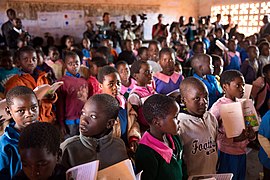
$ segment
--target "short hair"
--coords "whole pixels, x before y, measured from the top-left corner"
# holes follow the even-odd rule
[[[265,67],[264,65],[262,71],[264,75],[268,73],[270,70],[270,64],[266,64]]]
[[[149,64],[147,62],[139,60],[140,61],[135,61],[131,66],[130,70],[131,72],[131,76],[135,77],[134,76],[134,74],[140,73],[139,72],[140,70],[142,65],[145,64]]]
[[[108,15],[110,15],[108,12],[104,12],[103,17],[103,18]]]
[[[179,89],[180,89],[180,93],[182,98],[185,97],[188,92],[188,87],[189,89],[191,85],[192,88],[198,87],[196,88],[202,88],[206,90],[207,93],[208,91],[206,85],[200,80],[194,77],[188,77],[184,79],[181,83]]]
[[[10,8],[9,9],[8,8],[6,12],[7,16],[9,13],[13,13],[16,14],[16,11],[14,9]]]
[[[240,71],[234,70],[226,70],[228,71],[224,71],[221,75],[220,80],[220,85],[223,86],[225,84],[230,84],[230,82],[232,82],[235,78],[239,77],[243,77],[243,75]]]
[[[198,41],[194,43],[192,50],[195,51],[195,49],[199,48],[197,47],[201,45],[203,47],[204,47],[204,43],[202,41]]]
[[[64,57],[64,61],[66,64],[67,59],[71,57],[73,58],[74,57],[79,57],[76,52],[72,51],[66,51]]]
[[[176,101],[171,97],[166,96],[166,95],[159,94],[155,94],[146,99],[142,107],[143,109],[143,114],[148,123],[150,123],[151,124],[154,118],[164,118],[171,112],[171,108],[170,108]]]
[[[120,65],[127,65],[129,64],[125,61],[120,61],[116,63],[115,68],[118,69]]]
[[[155,45],[158,46],[159,44],[159,42],[155,40],[153,40],[149,42],[148,47],[148,49],[151,45]]]
[[[53,51],[58,51],[58,48],[54,46],[50,46],[48,49],[48,52]]]
[[[114,118],[112,119],[116,119],[118,116],[118,115],[120,108],[119,104],[117,100],[117,99],[112,96],[108,94],[97,94],[95,95],[90,97],[87,101],[94,101],[98,103],[101,103],[103,107],[104,107],[106,111],[104,112],[107,112],[106,115],[108,119],[108,120]]]
[[[29,46],[25,46],[21,48],[20,48],[18,52],[19,59],[20,61],[20,57],[23,53],[28,52],[36,52],[36,51],[33,47]]]
[[[223,61],[222,57],[214,54],[211,55],[212,59],[212,64],[215,64],[213,63],[219,61],[223,62]]]
[[[108,61],[102,57],[96,56],[98,57],[93,57],[91,61],[91,63],[95,64],[97,67],[102,67],[108,65]]]
[[[267,42],[269,41],[265,41],[261,42],[258,46],[260,52],[262,52],[262,50],[264,46],[268,46],[269,48],[270,44]]]
[[[102,67],[98,73],[97,80],[98,78],[99,83],[103,83],[104,78],[105,76],[113,73],[117,73],[118,74],[117,68],[116,70],[115,68],[108,65],[107,65],[103,67]]]
[[[258,47],[254,45],[250,45],[247,50],[254,48],[254,49],[259,51]]]
[[[196,54],[198,55],[194,55],[191,60],[191,66],[195,71],[198,67],[203,66],[201,65],[205,62],[206,58],[210,58],[211,60],[211,56],[210,56],[206,54]]]
[[[138,54],[139,56],[143,54],[144,51],[147,51],[148,48],[146,47],[140,47],[138,50]]]
[[[160,57],[164,54],[171,54],[176,52],[171,48],[164,47],[166,48],[162,48],[159,52],[159,57]]]
[[[6,101],[8,106],[11,107],[9,106],[13,105],[13,98],[26,95],[34,95],[36,98],[35,92],[34,94],[33,90],[28,87],[24,86],[17,86],[13,88],[7,92],[6,97]]]
[[[101,47],[100,47],[94,52],[98,53],[100,53],[103,54],[107,59],[110,55],[110,49],[108,47],[103,46]]]
[[[48,153],[52,153],[53,155],[57,155],[59,151],[60,147],[60,133],[58,129],[53,125],[49,123],[45,122],[37,122],[29,125],[25,128],[24,129],[20,135],[18,147],[19,147],[19,150],[23,149],[36,148],[44,148],[46,149]]]

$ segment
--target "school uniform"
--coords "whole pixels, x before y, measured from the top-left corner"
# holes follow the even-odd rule
[[[35,89],[38,86],[45,84],[49,84],[49,81],[46,76],[47,76],[47,73],[35,69],[33,74],[31,75],[27,73],[21,72],[20,73],[20,74],[15,75],[11,78],[8,81],[5,86],[5,94],[10,90],[15,87],[18,86],[25,86],[31,89]],[[47,100],[49,99],[43,100],[41,100],[41,105],[39,109],[39,121],[44,122],[54,123],[55,121],[55,114],[53,110],[52,104],[56,102],[57,98],[57,97],[56,93],[55,96],[53,99]]]
[[[18,151],[18,145],[20,134],[14,127],[16,122],[12,121],[11,122],[5,129],[4,133],[0,138],[0,179],[11,179],[11,177],[18,173],[22,168],[21,162],[20,155]]]
[[[177,119],[181,121],[179,125],[180,129],[179,134],[181,141],[183,145],[183,155],[184,161],[187,167],[188,176],[194,175],[207,174],[216,174],[216,167],[218,158],[217,147],[217,142],[216,144],[218,129],[218,124],[216,118],[210,113],[206,110],[202,118],[196,117],[192,115],[185,113],[179,113]]]
[[[143,171],[141,178],[143,180],[151,180],[149,179],[162,180],[166,179],[171,180],[179,180],[184,179],[183,176],[185,173],[182,168],[183,164],[182,155],[183,151],[182,146],[180,140],[178,136],[174,136],[167,134],[166,138],[169,142],[169,146],[155,138],[147,131],[146,131],[139,143],[135,158],[135,164],[138,172]]]
[[[154,74],[153,78],[155,82],[156,86],[156,92],[160,94],[164,94],[166,95],[174,91],[179,89],[180,84],[184,78],[180,73],[175,72],[170,76],[164,74],[160,72],[158,72]]]
[[[250,84],[251,84],[256,80],[258,72],[258,63],[256,59],[253,61],[248,60],[250,59],[246,59],[242,64],[242,65],[240,70],[244,77],[245,81],[245,83]]]
[[[135,80],[132,78],[130,78],[130,81],[131,83],[129,87],[127,87],[122,84],[121,87],[120,93],[127,99],[128,99],[129,94],[134,87],[135,83],[136,85],[136,80]]]
[[[217,80],[215,76],[211,75],[206,75],[206,79],[205,79],[201,77],[195,73],[194,73],[193,77],[194,77],[202,81],[206,86],[208,90],[209,98],[209,103],[208,108],[209,110],[214,103],[215,102],[222,96],[222,89]]]
[[[80,73],[75,76],[66,71],[66,75],[59,79],[59,81],[63,81],[64,83],[58,90],[57,92],[58,96],[58,101],[56,102],[57,114],[57,119],[62,126],[67,125],[70,131],[69,136],[73,136],[74,135],[79,134],[79,130],[80,114],[82,109],[84,105],[84,102],[79,99],[77,94],[81,87],[85,86],[88,90],[88,84],[86,80],[82,78],[80,78]]]
[[[230,51],[228,53],[228,62],[229,62],[227,66],[224,67],[224,71],[229,70],[234,70],[232,69],[240,71],[241,60],[239,52],[236,51],[235,53]]]
[[[98,139],[96,138],[83,136],[82,134],[74,136],[64,141],[60,146],[62,150],[62,160],[61,164],[68,169],[72,167],[93,161],[99,160],[99,170],[103,169],[122,161],[128,158],[125,145],[123,141],[119,138],[113,137],[112,131],[110,133]]]
[[[233,138],[227,138],[220,114],[220,106],[223,104],[227,104],[235,102],[228,98],[224,97],[221,97],[216,103],[215,102],[210,110],[210,111],[217,119],[219,123],[218,138],[217,143],[218,141],[218,147],[220,152],[218,173],[233,173],[233,180],[240,179],[245,179],[246,165],[246,157],[247,145],[250,141],[247,139],[243,141],[239,142],[235,142],[234,143]]]

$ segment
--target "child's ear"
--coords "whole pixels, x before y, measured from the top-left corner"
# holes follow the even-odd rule
[[[106,128],[109,129],[110,129],[114,126],[115,122],[115,119],[112,119],[108,120]]]
[[[223,84],[222,87],[223,91],[225,92],[227,90],[228,84]]]
[[[6,114],[10,116],[11,116],[10,108],[8,107],[6,107],[5,110]]]
[[[103,86],[100,82],[99,84],[99,88],[102,89],[103,87]]]
[[[152,123],[155,127],[160,128],[161,126],[160,119],[158,118],[154,118],[152,122]]]

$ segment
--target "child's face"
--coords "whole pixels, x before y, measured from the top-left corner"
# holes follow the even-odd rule
[[[216,61],[213,63],[214,69],[214,73],[212,74],[217,75],[221,75],[221,74],[223,71],[223,62],[221,58],[220,60]]]
[[[44,61],[44,56],[43,58],[42,54],[38,53],[37,56],[37,65],[42,65]]]
[[[120,77],[118,73],[110,73],[112,74],[105,75],[104,78],[103,83],[101,85],[102,93],[108,94],[114,97],[115,97],[120,93],[121,85],[121,81]]]
[[[204,44],[200,44],[196,46],[198,47],[195,49],[194,48],[194,53],[197,54],[203,54],[201,53],[205,54],[206,52]]]
[[[220,39],[221,37],[222,39],[223,34],[221,30],[217,30],[219,31],[215,32],[216,38]]]
[[[67,48],[71,48],[73,46],[74,42],[73,38],[67,38],[65,44],[67,47]]]
[[[171,108],[170,106],[170,112],[165,118],[160,120],[160,127],[162,132],[174,135],[176,135],[179,130],[179,126],[178,125],[179,121],[177,120],[177,116],[180,110],[179,105],[175,102]]]
[[[27,149],[21,149],[19,150],[21,158],[22,166],[22,168],[27,177],[32,180],[33,179],[45,179],[43,180],[49,179],[49,177],[53,174],[57,161],[58,157],[57,156],[59,155],[52,155],[54,154],[47,152],[49,151],[45,148],[31,148]]]
[[[232,81],[228,84],[224,84],[223,87],[222,87],[225,93],[226,97],[230,99],[235,100],[235,98],[242,98],[244,94],[244,84],[245,86],[244,78],[242,75],[241,77],[237,77]]]
[[[37,57],[36,52],[29,51],[27,52],[22,52],[20,56],[19,62],[19,66],[21,67],[24,72],[31,74],[33,74],[34,71],[37,65]]]
[[[235,41],[229,41],[228,46],[229,51],[235,52],[236,50],[236,45]]]
[[[49,52],[49,56],[52,61],[55,61],[59,59],[59,52],[56,50],[52,50]]]
[[[123,64],[119,65],[118,69],[117,69],[120,76],[121,81],[125,81],[125,82],[129,80],[130,74],[130,70],[127,64]]]
[[[148,64],[142,64],[140,70],[138,71],[140,72],[135,74],[135,78],[137,82],[138,85],[141,86],[146,86],[147,84],[151,84],[152,78],[152,69],[150,65]]]
[[[262,52],[260,53],[264,56],[269,56],[270,52],[269,51],[269,45],[264,45],[262,48]]]
[[[31,95],[29,94],[27,95],[23,95],[15,97],[12,99],[13,103],[10,107],[7,108],[8,113],[9,113],[16,123],[15,126],[16,129],[21,130],[28,125],[37,121],[39,114],[39,105],[35,95]]]
[[[107,111],[102,104],[102,102],[98,102],[91,100],[86,102],[82,110],[80,118],[80,126],[79,126],[81,134],[87,137],[94,137],[98,138],[103,136],[102,135],[106,130],[111,128],[109,124],[108,123],[108,119],[106,114],[108,113]]]
[[[188,85],[188,92],[185,92],[183,99],[184,102],[188,112],[193,116],[202,117],[205,112],[206,112],[208,105],[208,93],[204,86],[200,87],[197,85],[192,85]]]
[[[213,71],[212,58],[206,57],[205,58],[202,63],[202,67],[201,70],[203,75],[208,75],[213,73]]]
[[[147,50],[145,50],[145,52],[144,50],[140,56],[142,61],[147,61],[148,59]]]
[[[0,63],[0,67],[2,67],[6,69],[7,70],[11,70],[13,67],[13,60],[11,56],[6,56],[8,57],[3,57],[3,58]]]
[[[154,61],[157,61],[158,60],[158,56],[159,50],[157,46],[158,45],[153,44],[152,43],[148,49],[148,59],[150,59]]]
[[[132,51],[133,49],[133,45],[134,47],[133,42],[129,41],[127,41],[126,44],[126,50],[128,51]]]
[[[76,75],[79,71],[80,67],[80,61],[78,56],[71,56],[67,57],[67,58],[65,63],[67,71],[73,75],[76,76]]]
[[[141,47],[141,41],[137,41],[139,42],[134,43],[134,49],[137,50]]]
[[[258,48],[252,47],[253,48],[249,48],[248,51],[248,57],[253,60],[254,59],[258,59],[259,55],[259,51]]]
[[[82,41],[83,46],[85,49],[89,49],[90,47],[90,41],[86,39],[83,39],[83,43]]]
[[[90,71],[91,75],[96,76],[97,76],[98,72],[98,68],[99,69],[96,64],[95,64],[90,61],[89,65],[90,67]]]
[[[162,71],[165,74],[171,75],[172,73],[173,75],[175,63],[175,57],[173,53],[165,53],[161,54],[159,61],[160,67],[161,65]]]

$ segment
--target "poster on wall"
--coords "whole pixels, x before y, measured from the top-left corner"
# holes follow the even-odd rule
[[[39,12],[37,13],[38,15],[38,23],[39,27],[43,29],[43,28],[48,29],[53,29],[62,28],[62,13],[60,12]]]
[[[70,10],[66,11],[62,11],[63,24],[63,28],[68,29],[71,27],[74,29],[82,29],[80,28],[84,27],[84,11],[78,10]]]

